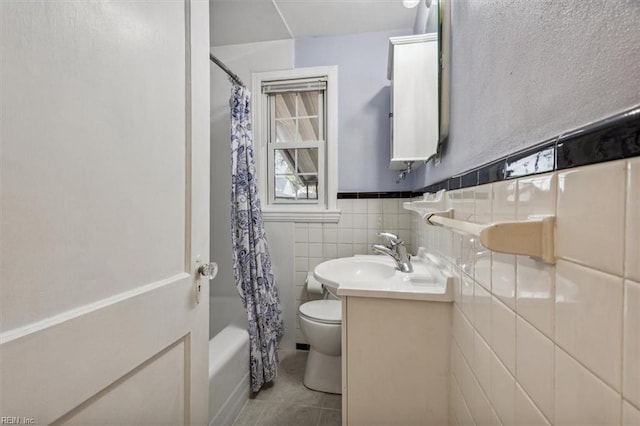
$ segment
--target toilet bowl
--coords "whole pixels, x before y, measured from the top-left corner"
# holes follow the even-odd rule
[[[311,389],[328,393],[341,394],[341,322],[342,316],[340,300],[330,300],[326,299],[307,302],[301,305],[299,309],[299,317],[301,330],[310,346],[303,382],[305,386]]]

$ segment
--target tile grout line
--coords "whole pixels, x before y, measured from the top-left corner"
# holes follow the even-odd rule
[[[627,225],[630,219],[629,214],[629,206],[631,175],[631,162],[628,160],[625,161],[624,198],[624,204],[623,209],[624,213],[623,226],[623,234],[625,237],[622,241],[622,277],[623,275],[622,290],[621,328],[620,377],[620,401],[619,412],[621,424],[622,424],[624,414],[625,388],[624,365],[625,367],[625,334],[626,330],[625,323],[625,302],[627,299],[627,267],[626,263],[627,231]]]
[[[557,368],[556,356],[557,346],[556,342],[557,336],[557,304],[556,302],[558,297],[557,292],[558,282],[557,263],[560,258],[558,255],[558,234],[557,230],[559,201],[561,196],[560,181],[560,174],[555,170],[555,186],[554,209],[555,220],[554,231],[554,254],[556,258],[556,264],[554,265],[553,282],[553,323],[552,327],[553,335],[553,339],[551,339],[553,347],[552,360],[553,358],[552,377],[553,394],[552,407],[553,420],[555,424],[557,407],[556,408],[557,388],[556,378]],[[556,152],[556,157],[554,160],[557,164],[557,149]],[[554,170],[556,165],[554,162]]]
[[[625,280],[624,274],[620,275],[587,265],[576,260],[563,257],[557,257],[557,259],[562,261],[568,263],[593,271],[605,274],[609,276]],[[557,266],[557,263],[553,266]]]
[[[256,422],[254,426],[258,426],[259,425],[265,411],[267,407],[268,402],[266,400],[265,403],[261,410],[260,411],[257,417]]]
[[[640,411],[640,406],[638,406],[633,402],[628,399],[626,399],[623,395],[622,399],[624,404],[625,400],[632,408],[634,408],[639,411]]]
[[[550,425],[554,425],[554,421],[548,418],[544,411],[539,406],[534,399],[520,383],[515,376],[514,379],[515,383],[529,399],[533,405],[549,423]],[[552,368],[553,378],[553,382],[555,382],[555,361]],[[553,387],[554,391],[554,402],[553,406],[555,407],[555,383]],[[555,408],[552,408],[552,414],[555,414]]]
[[[622,391],[617,391],[615,388],[599,375],[593,371],[591,369],[561,346],[554,341],[554,350],[558,349],[564,353],[568,357],[573,361],[592,375],[608,388],[623,399]],[[555,353],[554,355],[554,373],[555,371]]]

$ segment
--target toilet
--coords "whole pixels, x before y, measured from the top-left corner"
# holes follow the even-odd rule
[[[341,331],[342,309],[340,300],[323,299],[306,302],[299,307],[299,318],[301,330],[310,347],[305,370],[303,382],[305,386],[311,389],[324,392],[338,394],[342,394],[341,367]]]

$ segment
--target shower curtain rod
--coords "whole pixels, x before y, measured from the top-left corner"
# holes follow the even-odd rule
[[[221,61],[213,55],[210,52],[210,60],[213,62],[218,66],[226,73],[237,83],[242,86],[244,86],[244,84],[238,76],[234,73]]]

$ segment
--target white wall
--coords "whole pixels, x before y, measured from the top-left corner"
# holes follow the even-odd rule
[[[516,1],[487,0],[483,1],[451,1],[452,30],[451,67],[451,122],[449,143],[441,164],[434,167],[431,163],[417,173],[413,186],[417,189],[545,140],[562,132],[610,116],[639,104],[640,58],[640,9],[637,2],[621,0],[581,1],[578,7],[575,1]]]
[[[229,99],[231,92],[231,84],[222,70],[212,63],[211,68],[211,259],[219,264],[219,273],[211,285],[211,296],[238,297],[233,273],[231,245],[230,210],[231,173],[230,160],[230,122]],[[293,40],[278,41],[232,45],[212,48],[211,52],[222,61],[249,86],[252,72],[277,70],[293,68]],[[285,336],[280,346],[293,347],[293,331],[295,327],[295,317],[293,297],[293,267],[287,263],[293,256],[287,252],[292,250],[293,243],[276,237],[278,232],[274,227],[267,226],[266,230],[285,320]],[[293,235],[293,223],[290,230],[289,235]]]

